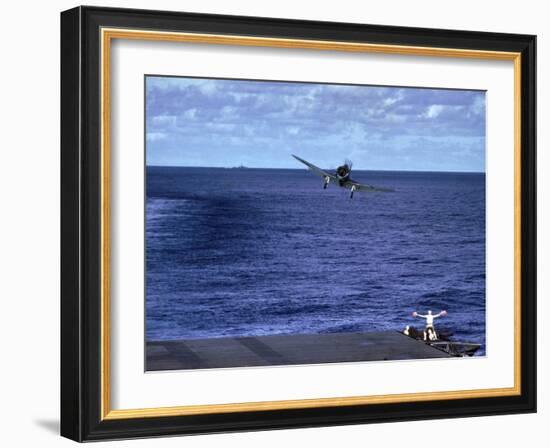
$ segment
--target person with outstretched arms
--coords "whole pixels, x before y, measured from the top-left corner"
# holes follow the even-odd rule
[[[448,312],[444,310],[439,313],[434,315],[431,310],[428,310],[428,314],[424,315],[417,313],[416,311],[412,313],[412,317],[418,317],[426,319],[426,325],[424,333],[424,340],[427,340],[428,336],[428,329],[430,329],[433,335],[432,337],[436,339],[438,338],[437,334],[434,327],[434,319],[440,317],[445,316]]]

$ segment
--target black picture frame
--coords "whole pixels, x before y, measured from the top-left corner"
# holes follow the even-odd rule
[[[78,7],[61,13],[61,424],[61,435],[79,441],[305,427],[536,412],[536,77],[536,36],[526,35],[325,22],[92,7]],[[101,132],[100,107],[101,91],[100,30],[104,27],[323,41],[353,42],[422,47],[521,53],[521,154],[521,235],[520,242],[521,308],[521,354],[520,363],[521,393],[513,396],[455,399],[383,404],[349,405],[239,412],[224,412],[194,415],[109,419],[102,418],[101,333],[101,157],[100,146]]]

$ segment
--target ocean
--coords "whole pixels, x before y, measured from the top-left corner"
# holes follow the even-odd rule
[[[148,341],[284,334],[346,333],[385,330],[402,331],[407,324],[423,329],[424,320],[410,316],[413,311],[422,312],[448,310],[448,315],[435,320],[436,330],[452,331],[454,340],[483,344],[477,355],[485,355],[485,173],[353,171],[352,176],[355,181],[396,189],[391,193],[357,193],[349,200],[349,191],[331,184],[323,191],[322,179],[304,169],[280,169],[157,167],[147,169],[146,206],[146,337]]]

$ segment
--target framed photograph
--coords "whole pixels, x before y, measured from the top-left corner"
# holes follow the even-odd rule
[[[61,274],[62,350],[61,434],[76,441],[536,412],[536,349],[535,36],[89,7],[79,7],[61,13]]]

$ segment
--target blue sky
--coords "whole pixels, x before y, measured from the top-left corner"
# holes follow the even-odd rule
[[[354,169],[444,171],[485,171],[485,92],[475,91],[276,82],[163,77],[147,76],[146,81],[146,160],[148,165],[229,167],[243,165],[250,167],[283,168],[303,168],[289,154],[296,154],[324,168],[334,168],[345,159],[353,160]]]

